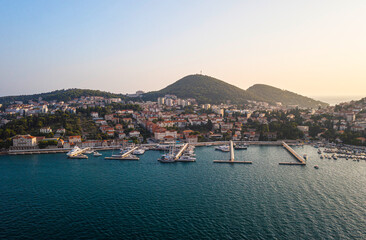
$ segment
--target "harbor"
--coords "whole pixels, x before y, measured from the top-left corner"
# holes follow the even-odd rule
[[[146,151],[150,150],[154,151],[165,152],[157,161],[164,163],[179,162],[193,162],[198,161],[193,150],[197,147],[212,147],[222,152],[227,152],[231,155],[226,159],[213,160],[214,163],[250,164],[254,163],[249,160],[235,159],[235,151],[247,150],[251,146],[271,146],[278,147],[282,146],[296,161],[279,162],[278,165],[302,166],[306,165],[307,153],[302,156],[291,147],[311,146],[316,149],[320,159],[331,159],[335,160],[340,159],[349,160],[358,162],[362,161],[366,161],[366,152],[364,148],[351,146],[337,146],[333,144],[309,143],[305,143],[294,141],[217,141],[215,142],[202,142],[191,144],[186,143],[168,144],[154,143],[126,146],[116,145],[118,146],[90,147],[84,148],[77,154],[73,156],[67,156],[71,159],[88,159],[91,153],[96,157],[104,155],[103,159],[110,160],[124,160],[137,161],[141,158],[137,155],[143,155]],[[2,154],[3,156],[10,155],[37,155],[69,153],[75,148],[54,148],[51,149],[13,150]],[[111,155],[102,153],[112,151]],[[117,154],[113,153],[116,151],[120,152]],[[129,151],[127,155],[125,151]]]
[[[266,227],[282,239],[293,239],[292,231],[284,232],[272,225],[286,219],[282,226],[299,231],[299,238],[307,239],[318,236],[325,239],[331,234],[337,235],[334,224],[341,225],[350,230],[341,235],[356,239],[362,235],[356,230],[365,224],[363,211],[365,172],[366,165],[364,161],[328,160],[320,159],[315,147],[308,145],[291,147],[300,155],[308,153],[309,159],[306,167],[278,166],[279,162],[297,161],[282,147],[250,145],[247,150],[235,150],[235,160],[245,159],[254,163],[252,165],[212,163],[214,159],[230,159],[230,152],[215,151],[214,146],[194,148],[196,162],[163,164],[156,160],[165,152],[149,150],[139,157],[140,161],[105,160],[104,157],[117,153],[121,147],[114,150],[101,151],[102,157],[95,157],[90,153],[88,159],[68,159],[65,154],[9,155],[1,156],[0,176],[3,188],[3,194],[12,199],[2,205],[9,214],[4,215],[4,220],[14,227],[27,226],[32,233],[32,223],[43,224],[48,232],[58,231],[59,226],[51,223],[62,221],[65,211],[78,223],[76,233],[86,225],[91,229],[98,225],[109,224],[116,234],[128,239],[129,234],[142,227],[139,223],[133,225],[132,231],[129,227],[144,206],[147,216],[138,220],[149,222],[141,231],[146,236],[165,238],[156,231],[164,226],[166,221],[172,222],[177,221],[187,234],[181,233],[181,238],[188,239],[194,232],[181,216],[190,219],[197,216],[200,220],[195,223],[201,230],[207,227],[207,214],[219,220],[220,229],[201,233],[197,238],[213,238],[220,236],[223,240],[227,233],[224,229],[234,226],[243,230],[255,240],[255,235],[249,234],[259,230],[257,226]],[[45,199],[51,199],[49,204],[43,204],[45,212],[41,217],[36,208],[29,208],[27,204],[42,205]],[[310,236],[300,231],[311,224],[315,225],[310,232],[319,233]],[[84,235],[89,238],[106,236],[95,230]],[[344,196],[354,199],[351,206],[340,204]],[[8,220],[13,215],[20,215],[19,222],[13,223]],[[289,207],[296,209],[297,215],[285,214]],[[81,199],[78,204],[64,205],[71,199]],[[258,213],[263,210],[269,213],[270,219]],[[254,223],[242,228],[243,221]],[[175,228],[168,228],[173,237]],[[29,217],[23,218],[21,212],[25,212]],[[319,165],[319,170],[308,166]],[[95,218],[95,213],[104,217]],[[38,191],[38,196],[34,197],[34,191]],[[82,208],[84,214],[78,214]],[[88,207],[83,208],[87,202]],[[197,215],[198,209],[201,214]]]

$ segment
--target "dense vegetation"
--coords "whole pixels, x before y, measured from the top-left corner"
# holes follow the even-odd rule
[[[23,135],[28,134],[38,136],[42,135],[39,131],[40,128],[45,127],[51,127],[55,132],[59,128],[66,128],[66,135],[81,135],[81,117],[74,114],[70,114],[62,112],[57,112],[55,115],[47,114],[35,116],[30,116],[23,118],[14,120],[5,125],[0,128],[0,139],[3,140],[10,138],[16,135]],[[52,133],[44,136],[50,137],[54,137]]]
[[[192,98],[196,99],[198,103],[210,103],[214,104],[225,103],[229,100],[233,103],[244,103],[248,100],[258,100],[255,96],[235,86],[229,84],[222,81],[209,76],[201,75],[190,75],[183,78],[159,91],[146,93],[143,98],[146,100],[155,100],[155,102],[158,97],[162,97],[167,94],[172,94],[177,96],[177,97],[186,99],[188,98]]]
[[[325,106],[329,105],[323,102],[314,100],[310,98],[306,97],[300,95],[286,90],[282,90],[268,85],[260,84],[256,84],[246,90],[267,102],[272,103],[280,102],[284,105],[298,105],[301,107],[317,108],[319,106],[325,107]]]
[[[114,103],[110,104],[105,107],[89,107],[85,109],[83,108],[78,108],[77,111],[78,113],[82,113],[88,116],[92,113],[90,112],[97,112],[99,116],[103,116],[102,117],[107,114],[110,114],[116,111],[123,110],[128,110],[141,111],[142,109],[140,105],[136,104],[127,104],[117,103]]]
[[[220,80],[214,78],[209,76],[201,75],[190,75],[183,78],[161,90],[144,94],[143,99],[146,100],[156,100],[158,97],[162,97],[167,94],[173,94],[180,98],[194,98],[200,103],[209,103],[213,104],[226,103],[227,101],[238,104],[243,104],[247,102],[247,100],[264,101],[274,104],[274,103],[279,102],[285,105],[298,105],[301,107],[310,107],[315,108],[319,106],[326,106],[327,104],[313,99],[266,85],[258,84],[251,87],[247,90],[244,90]]]
[[[246,90],[237,87],[215,78],[208,76],[196,74],[197,75],[189,75],[168,86],[160,91],[150,92],[143,95],[143,100],[154,100],[167,94],[173,94],[180,98],[192,98],[196,99],[198,103],[207,103],[216,104],[229,102],[237,104],[245,104],[247,100],[264,101],[271,103],[280,102],[285,105],[298,105],[301,107],[312,107],[325,106],[328,104],[287,91],[261,84],[257,84]],[[62,101],[67,101],[84,96],[98,96],[110,98],[120,98],[128,101],[128,96],[96,90],[80,89],[64,89],[50,92],[30,95],[10,96],[0,97],[0,103],[7,103],[15,101],[21,101],[26,102],[30,100],[38,100],[40,97],[44,100],[49,101],[53,100]],[[140,98],[134,98],[134,102],[140,100]]]
[[[82,96],[97,96],[109,98],[117,98],[126,99],[126,96],[121,94],[115,94],[98,90],[80,89],[71,89],[63,90],[65,89],[61,90],[58,90],[46,93],[35,94],[31,95],[26,95],[12,96],[0,97],[0,103],[8,103],[14,101],[21,101],[26,102],[30,100],[37,100],[41,97],[43,100],[48,101],[54,100],[61,101],[69,101],[75,98],[79,98]]]

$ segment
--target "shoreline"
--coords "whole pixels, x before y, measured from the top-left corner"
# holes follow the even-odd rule
[[[49,148],[51,149],[41,149],[19,150],[12,150],[4,152],[0,152],[0,156],[3,155],[24,155],[47,154],[66,153],[71,150],[73,149],[71,148],[53,148],[55,149]],[[238,142],[244,143],[249,145],[268,146],[282,146],[282,141],[233,141],[235,142],[233,143]],[[201,142],[190,144],[196,147],[213,146],[228,144],[229,144],[229,141],[219,141],[215,142]],[[122,148],[119,144],[118,146],[98,147],[89,147],[93,150],[102,151],[114,150]],[[298,141],[291,140],[287,140],[287,144],[292,145],[304,145],[304,143],[298,143]],[[148,147],[153,147],[159,145],[158,143],[153,143],[155,144],[141,144],[141,146]]]

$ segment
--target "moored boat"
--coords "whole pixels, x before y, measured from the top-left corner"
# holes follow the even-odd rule
[[[96,151],[94,151],[93,156],[97,157],[102,156],[102,154]]]
[[[248,145],[244,143],[237,143],[239,144],[235,144],[234,147],[235,150],[246,150],[248,147]]]
[[[230,150],[230,149],[228,145],[223,145],[221,146],[215,147],[215,151],[216,150],[224,152],[229,152]]]

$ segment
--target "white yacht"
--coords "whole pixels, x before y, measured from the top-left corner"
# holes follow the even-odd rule
[[[235,150],[246,150],[248,148],[248,144],[242,143],[238,143],[240,144],[235,144],[234,147]]]
[[[80,155],[85,151],[77,146],[76,146],[66,154],[68,157],[72,157],[75,156]]]
[[[215,147],[215,151],[216,150],[224,152],[229,152],[230,150],[230,149],[228,145],[223,145],[221,146]]]
[[[172,154],[165,154],[161,156],[162,157],[157,160],[164,163],[168,163],[175,162],[174,155]]]
[[[96,157],[102,156],[102,154],[96,151],[94,151],[93,156]]]
[[[136,155],[143,155],[145,152],[145,150],[141,148],[139,149],[137,149],[133,151],[133,154]]]
[[[196,158],[195,158],[191,156],[186,155],[182,155],[179,159],[181,161],[196,161]]]

